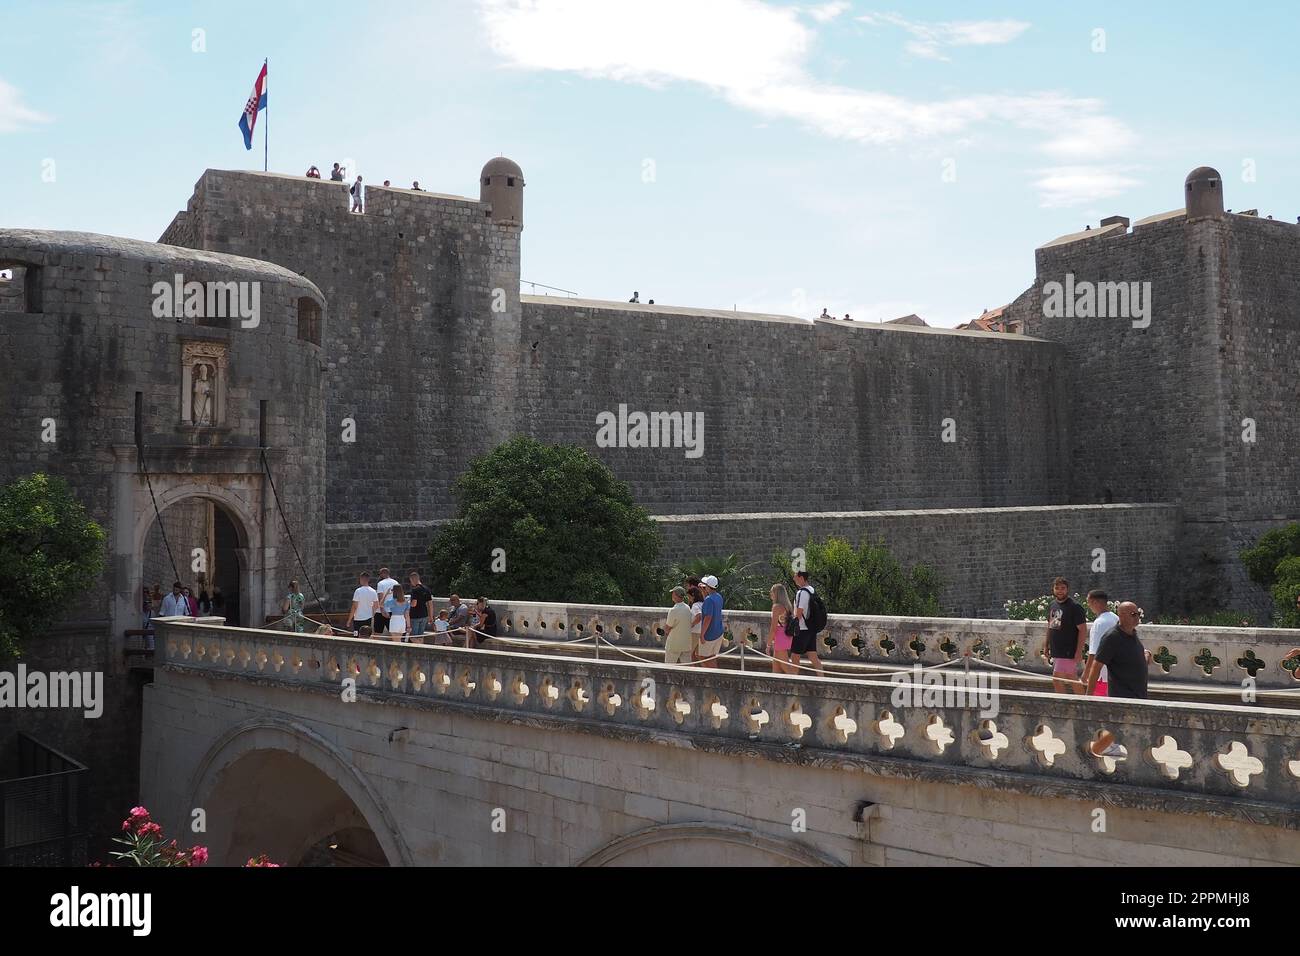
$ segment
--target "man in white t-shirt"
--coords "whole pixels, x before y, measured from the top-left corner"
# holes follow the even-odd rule
[[[824,676],[824,669],[816,652],[817,640],[817,632],[811,630],[809,623],[812,596],[814,592],[809,576],[806,571],[796,571],[794,577],[797,588],[795,607],[795,616],[798,623],[798,628],[791,644],[790,660],[797,667],[802,666],[802,658],[806,657],[812,667],[820,676]]]
[[[1087,651],[1087,658],[1083,679],[1086,685],[1090,681],[1093,672],[1099,669],[1100,673],[1096,680],[1093,696],[1108,696],[1108,672],[1106,667],[1095,659],[1102,639],[1120,623],[1118,616],[1108,609],[1108,596],[1104,591],[1095,589],[1087,594],[1087,604],[1096,616],[1090,628]]]
[[[399,582],[391,577],[390,570],[386,567],[381,567],[379,571],[380,579],[375,587],[378,597],[378,604],[374,619],[374,630],[376,634],[383,633],[387,630],[389,615],[384,609],[385,603],[391,595],[391,591]]]
[[[359,576],[359,585],[355,590],[353,595],[351,609],[348,617],[347,628],[353,631],[354,636],[360,636],[361,627],[370,628],[373,634],[374,618],[374,611],[379,599],[376,590],[369,585],[369,572],[362,572]]]

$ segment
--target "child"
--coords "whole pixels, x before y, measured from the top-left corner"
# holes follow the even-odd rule
[[[438,645],[450,645],[453,641],[448,633],[449,622],[448,611],[444,608],[439,613],[438,619],[435,622],[435,638],[434,643]]]

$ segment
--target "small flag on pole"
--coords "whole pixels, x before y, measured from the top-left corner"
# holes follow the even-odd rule
[[[252,139],[259,112],[267,108],[267,65],[265,62],[255,82],[252,93],[249,97],[238,125],[243,135],[246,149],[252,150]]]

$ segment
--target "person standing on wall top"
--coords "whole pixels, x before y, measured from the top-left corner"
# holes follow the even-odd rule
[[[1132,602],[1124,602],[1119,606],[1118,615],[1119,623],[1102,637],[1096,658],[1109,672],[1109,698],[1147,699],[1148,695],[1148,669],[1152,658],[1150,652],[1144,648],[1138,636],[1138,631],[1141,615],[1138,606]],[[1117,757],[1125,756],[1125,751],[1116,741],[1114,735],[1104,730],[1088,747],[1094,756]],[[1094,672],[1086,689],[1090,694],[1096,676]]]
[[[1078,679],[1079,665],[1088,640],[1088,631],[1084,609],[1070,598],[1068,591],[1068,581],[1063,577],[1057,577],[1053,584],[1054,603],[1049,607],[1047,632],[1040,654],[1053,659],[1053,683],[1055,692],[1059,694],[1069,693],[1084,694],[1084,686]]]
[[[379,571],[380,579],[375,587],[378,595],[378,604],[374,619],[375,634],[383,633],[386,627],[388,616],[385,610],[386,602],[392,589],[399,583],[391,576],[388,567],[381,567]]]
[[[340,182],[344,182],[344,172],[336,161],[333,165],[330,177],[330,181]]]
[[[1094,589],[1087,594],[1088,606],[1096,616],[1089,629],[1088,652],[1083,678],[1089,696],[1108,697],[1108,670],[1096,660],[1096,655],[1103,637],[1119,624],[1118,616],[1109,610],[1107,592]]]
[[[639,292],[635,290],[631,299],[629,299],[629,303],[635,303],[639,304]]]
[[[364,213],[362,176],[358,176],[349,191],[352,197],[352,205],[351,212],[356,213]]]
[[[411,602],[411,609],[409,618],[411,643],[423,644],[429,620],[430,603],[432,599],[432,595],[429,589],[422,584],[419,573],[413,569],[408,574],[409,587],[408,592]]]
[[[418,183],[418,180],[413,182],[411,189],[414,191],[422,191]]]
[[[814,607],[815,590],[811,585],[808,573],[804,571],[797,571],[794,575],[796,585],[798,589],[794,609],[794,614],[798,628],[791,641],[790,652],[795,673],[802,662],[802,658],[806,657],[819,676],[825,676],[823,666],[816,652],[817,635],[819,631],[811,613]]]
[[[670,592],[673,604],[667,615],[666,624],[665,654],[664,661],[666,665],[685,664],[690,662],[694,643],[692,632],[692,616],[690,608],[686,601],[687,595],[686,589],[680,585],[674,587]]]
[[[827,308],[824,307],[821,316],[818,318],[827,319],[834,319],[828,312]]]
[[[711,574],[701,578],[701,587],[703,595],[701,614],[701,641],[698,651],[698,655],[704,667],[714,668],[718,667],[716,657],[720,653],[723,640],[723,597],[718,591],[718,579]]]
[[[363,627],[372,633],[374,612],[378,599],[378,594],[369,584],[370,577],[368,572],[361,572],[358,577],[359,585],[354,591],[351,607],[346,624],[346,628],[353,631],[354,636],[361,636],[361,631]]]

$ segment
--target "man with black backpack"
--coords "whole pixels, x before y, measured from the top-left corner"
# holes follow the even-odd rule
[[[824,602],[815,593],[806,571],[796,571],[794,577],[798,589],[795,604],[795,617],[798,629],[792,637],[790,652],[792,663],[797,667],[802,666],[802,658],[806,657],[819,676],[825,676],[823,666],[816,652],[817,634],[826,627],[827,616]]]

